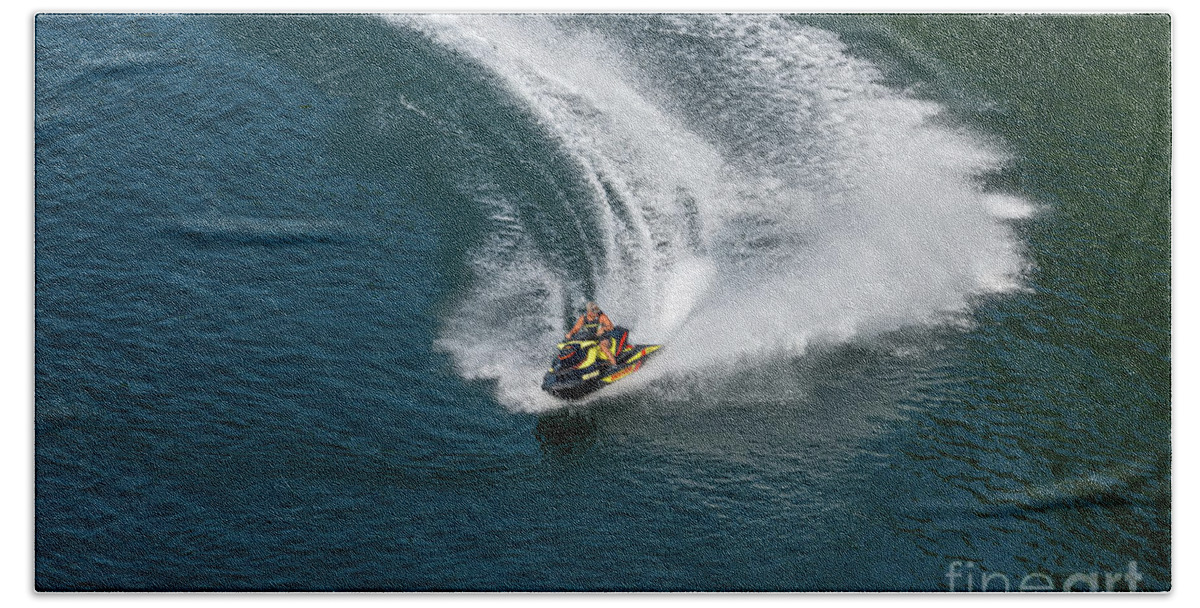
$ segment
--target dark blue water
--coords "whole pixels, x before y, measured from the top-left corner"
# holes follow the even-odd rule
[[[1140,572],[1139,590],[1170,589],[1170,25],[1166,18],[768,17],[379,18],[356,16],[40,16],[36,25],[36,588],[44,590],[947,590],[952,563],[1012,580],[1043,572],[1060,589],[1073,573]],[[566,406],[538,393],[545,358],[584,298],[595,298],[636,336],[668,345],[644,371],[585,404]]]

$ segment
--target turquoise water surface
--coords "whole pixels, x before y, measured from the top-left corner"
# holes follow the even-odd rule
[[[1171,588],[1170,19],[1164,15],[1076,16],[862,15],[394,15],[42,15],[36,19],[36,588],[45,590],[958,590],[1038,588],[1167,590]],[[560,403],[538,389],[553,347],[587,299],[594,299],[639,342],[667,345],[642,371],[581,403]]]

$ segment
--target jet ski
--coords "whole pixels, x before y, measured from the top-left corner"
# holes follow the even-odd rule
[[[550,369],[544,377],[542,389],[560,399],[573,400],[582,398],[637,371],[652,353],[663,345],[635,345],[628,342],[628,329],[618,326],[598,337],[584,340],[569,340],[557,345],[558,352],[552,360]],[[604,356],[599,347],[600,341],[607,341],[610,350],[616,358],[616,362],[603,361]]]

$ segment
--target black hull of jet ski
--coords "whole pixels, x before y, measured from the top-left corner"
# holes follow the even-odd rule
[[[596,379],[584,381],[565,379],[558,379],[552,374],[547,374],[542,386],[543,390],[555,397],[565,400],[579,400],[602,388],[601,383]]]

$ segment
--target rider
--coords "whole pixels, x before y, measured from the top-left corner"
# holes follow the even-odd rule
[[[593,300],[586,303],[586,311],[575,323],[571,330],[566,333],[566,340],[583,330],[583,339],[597,339],[600,350],[609,363],[616,363],[616,358],[608,346],[608,341],[600,338],[615,327],[613,323]]]

